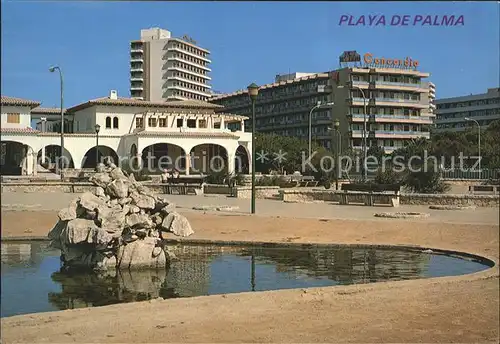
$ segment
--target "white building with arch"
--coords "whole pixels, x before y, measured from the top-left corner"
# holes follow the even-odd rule
[[[65,157],[69,163],[69,168],[79,169],[95,167],[96,161],[104,156],[110,156],[123,161],[132,159],[135,163],[155,169],[164,168],[180,167],[181,173],[189,174],[210,173],[210,161],[222,166],[227,173],[251,171],[251,133],[244,132],[244,122],[247,117],[219,112],[222,106],[194,100],[155,102],[118,97],[116,91],[111,91],[109,96],[88,101],[64,110],[67,122],[64,137]],[[40,161],[52,161],[61,155],[60,112],[56,109],[39,108],[40,102],[17,98],[1,96],[1,139],[2,147],[1,156],[2,174],[36,175]],[[227,124],[238,122],[240,128],[231,130],[227,128]],[[35,128],[30,127],[32,120],[40,121]],[[97,136],[96,125],[101,126]],[[56,128],[56,132],[49,129]]]

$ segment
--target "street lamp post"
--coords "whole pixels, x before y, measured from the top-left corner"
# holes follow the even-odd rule
[[[63,160],[65,148],[64,147],[64,120],[63,99],[63,75],[61,69],[57,66],[53,66],[48,69],[52,73],[56,71],[56,69],[59,73],[60,79],[60,105],[61,127],[61,151],[60,164],[61,172],[64,167],[64,160]]]
[[[333,105],[335,104],[333,102],[329,102],[325,104],[321,104],[321,102],[319,102],[310,110],[309,114],[308,123],[308,156],[310,160],[312,153],[312,114],[315,109],[334,106]]]
[[[99,159],[98,152],[99,145],[98,136],[99,138],[100,125],[98,124],[95,125],[96,139],[96,169],[99,163]]]
[[[336,189],[337,191],[339,186],[338,184],[340,172],[339,154],[340,154],[341,134],[339,129],[340,125],[340,123],[338,119],[337,118],[334,122],[334,132],[335,130],[337,136],[336,145],[335,164],[336,162]]]
[[[481,179],[482,172],[481,167],[481,128],[479,123],[477,120],[468,117],[464,118],[467,121],[474,121],[478,128],[478,146],[479,164],[479,179]]]
[[[252,172],[251,170],[252,178],[251,203],[251,213],[255,215],[255,161],[256,163],[255,154],[255,137],[256,125],[255,104],[258,94],[259,90],[259,86],[253,83],[247,87],[249,96],[251,100],[252,104]]]
[[[342,137],[341,133],[339,129],[340,125],[339,119],[335,119],[334,123],[334,127],[332,128],[329,127],[328,130],[332,132],[336,132],[337,137],[334,157],[335,161],[336,172],[335,173],[336,186],[336,190],[338,190],[338,181],[340,177],[340,162],[339,155],[341,151],[341,137]]]

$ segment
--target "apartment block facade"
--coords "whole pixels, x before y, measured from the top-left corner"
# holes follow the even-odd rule
[[[200,47],[190,37],[174,38],[169,31],[159,28],[141,29],[141,39],[130,42],[130,94],[132,98],[150,101],[177,100],[198,100],[205,101],[211,96],[210,76],[208,75],[211,70],[208,65],[212,62],[208,57],[211,51]]]
[[[490,88],[486,93],[442,99],[436,100],[436,132],[451,131],[463,131],[472,126],[476,126],[475,122],[465,120],[466,117],[477,121],[482,129],[486,129],[493,121],[500,120],[500,88]]]
[[[334,120],[339,119],[343,150],[347,147],[362,149],[363,131],[365,118],[364,111],[366,105],[367,146],[382,146],[389,153],[415,139],[421,137],[430,138],[429,130],[433,123],[434,118],[432,101],[435,97],[435,85],[422,81],[430,75],[413,69],[392,68],[371,65],[363,67],[346,67],[323,73],[300,75],[276,76],[276,83],[261,85],[256,103],[256,131],[296,137],[308,139],[309,128],[308,122],[311,109],[320,102],[324,104],[334,102],[332,106],[315,110],[312,115],[312,139],[328,149],[333,146],[335,132],[331,130]],[[251,117],[251,103],[246,90],[242,90],[230,94],[214,97],[209,101],[224,106],[226,111]],[[251,121],[246,126],[247,130],[251,130]]]

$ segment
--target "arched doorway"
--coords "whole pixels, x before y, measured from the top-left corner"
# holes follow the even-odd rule
[[[249,155],[246,147],[245,147],[241,145],[237,148],[235,156],[235,173],[249,174],[250,172],[250,164]]]
[[[150,145],[144,148],[141,156],[143,168],[147,169],[149,173],[159,173],[165,169],[176,169],[181,172],[185,170],[186,165],[185,160],[185,151],[179,146],[173,144],[161,143],[155,143],[157,144]]]
[[[199,174],[208,174],[208,175],[216,173],[227,173],[229,167],[228,162],[228,155],[227,151],[223,146],[215,144],[201,144],[192,148],[190,154],[192,173]]]
[[[37,156],[37,164],[49,170],[53,170],[57,169],[60,165],[61,153],[61,145],[48,145],[38,151]],[[73,159],[69,151],[65,147],[64,152],[64,156],[62,161],[64,165],[64,168],[74,168],[74,164]]]
[[[32,174],[34,171],[33,149],[29,146],[16,141],[1,141],[0,162],[0,173],[3,175],[25,175]]]
[[[118,165],[119,161],[117,153],[111,148],[103,145],[99,145],[98,149],[95,147],[90,148],[83,157],[82,162],[82,168],[96,168],[97,162],[102,163],[108,158],[112,160],[114,164]]]

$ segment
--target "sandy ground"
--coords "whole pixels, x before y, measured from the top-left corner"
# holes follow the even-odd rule
[[[499,337],[499,270],[497,266],[482,272],[465,276],[347,286],[233,294],[137,303],[1,318],[2,342],[78,342],[82,343],[179,342],[203,343],[228,342],[425,342],[498,343]],[[258,200],[256,209],[264,214],[257,216],[226,213],[188,211],[191,202],[198,204],[229,204],[228,199],[193,197],[174,200],[190,221],[196,233],[189,239],[232,240],[283,242],[381,244],[400,244],[464,251],[484,256],[499,262],[499,246],[498,207],[473,211],[441,211],[424,220],[373,220],[373,212],[394,210],[344,206],[336,212],[337,206],[313,204],[285,204],[274,201],[270,211],[268,201]],[[41,202],[47,210],[29,211],[6,211],[6,203],[15,204],[18,199],[2,195],[2,237],[45,236],[57,219],[57,214],[48,208],[59,209],[59,202],[67,205],[67,199],[54,195]],[[346,220],[346,214],[357,214],[357,220]],[[25,204],[34,204],[39,201],[33,196]]]

